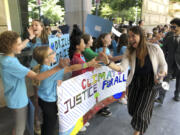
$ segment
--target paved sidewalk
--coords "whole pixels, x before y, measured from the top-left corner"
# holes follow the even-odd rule
[[[170,91],[168,92],[163,105],[155,104],[152,118],[151,123],[145,135],[180,135],[180,102],[176,102],[172,99],[174,91],[175,81],[171,81],[170,86]],[[127,107],[118,103],[114,103],[110,105],[110,108],[112,112],[113,113],[111,117],[104,117],[99,115],[95,115],[90,121],[90,125],[87,129],[87,131],[82,135],[133,135],[133,130],[130,124],[131,120],[131,118],[128,113],[127,111]],[[13,122],[12,124],[13,119],[11,113],[8,108],[0,108],[0,135],[11,135],[11,131],[13,126]],[[79,135],[83,134],[79,133]]]

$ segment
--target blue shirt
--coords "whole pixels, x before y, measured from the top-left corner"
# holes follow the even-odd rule
[[[125,52],[127,48],[127,46],[122,46],[120,52],[119,51],[119,56],[123,55]]]
[[[103,52],[103,47],[101,47],[97,49],[96,50],[97,53]],[[111,55],[109,48],[106,48],[106,53],[107,57],[109,55]],[[106,65],[104,63],[100,63],[102,65]]]
[[[117,44],[115,40],[112,40],[113,53],[113,56],[118,56],[117,53]]]
[[[27,48],[31,48],[32,52],[33,50],[33,49],[39,46],[48,46],[49,44],[48,43],[44,44],[42,43],[41,39],[36,37],[36,43],[28,42],[26,46]],[[37,65],[38,64],[35,59],[32,58],[31,63],[30,61],[30,66],[31,68]],[[48,39],[54,37],[53,35],[48,35]]]
[[[103,47],[101,47],[97,49],[96,50],[97,53],[103,52]],[[106,48],[106,55],[111,55],[109,48]]]
[[[40,38],[36,38],[36,43],[28,42],[26,46],[27,48],[31,48],[32,50],[38,46],[42,46],[42,43]],[[48,44],[47,43],[47,45],[48,45]]]
[[[38,96],[43,100],[47,102],[55,102],[57,99],[57,91],[56,93],[57,87],[57,80],[62,80],[64,75],[64,69],[62,69],[51,76],[49,77],[44,80],[42,80],[38,89]],[[46,65],[42,65],[40,72],[44,72],[51,69],[53,67]]]
[[[36,37],[36,42],[35,43],[29,42],[28,42],[26,46],[27,48],[31,48],[32,50],[38,46],[44,46],[42,45],[48,46],[49,44],[48,43],[44,44],[42,42],[40,38]],[[55,35],[48,35],[48,39],[51,38],[55,37]]]
[[[21,64],[20,63],[16,57],[5,56],[1,56],[3,57],[0,57],[0,61],[1,71],[2,81],[4,88],[5,99],[8,107],[14,109],[22,108],[26,106],[28,103],[27,90],[25,82],[25,77],[28,73],[30,71],[29,69],[25,67]]]

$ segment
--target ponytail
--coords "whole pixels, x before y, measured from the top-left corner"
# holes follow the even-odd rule
[[[35,68],[34,66],[32,70],[36,73],[39,74],[40,73],[41,65],[39,64],[35,66]],[[33,87],[34,86],[40,86],[40,81],[38,80],[32,80]]]

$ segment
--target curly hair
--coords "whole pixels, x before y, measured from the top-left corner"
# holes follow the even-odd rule
[[[18,33],[11,31],[6,31],[0,34],[0,53],[2,53],[7,54],[12,52],[12,48],[13,44],[15,44],[16,43],[18,38],[20,37]]]
[[[103,40],[108,34],[109,36],[109,33],[104,33],[100,35],[94,43],[93,48],[93,50],[95,50],[99,48],[104,46],[103,43],[102,39]]]

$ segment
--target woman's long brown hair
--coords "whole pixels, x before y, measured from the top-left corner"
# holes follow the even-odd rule
[[[147,44],[145,35],[145,31],[140,27],[139,26],[135,26],[129,29],[129,31],[133,32],[135,34],[140,36],[140,39],[139,44],[137,48],[135,48],[130,45],[128,45],[129,55],[129,59],[130,57],[130,56],[135,50],[137,50],[135,51],[139,53],[136,53],[136,55],[137,57],[140,61],[140,65],[141,67],[145,65],[144,64],[145,58],[148,52],[147,51]]]

